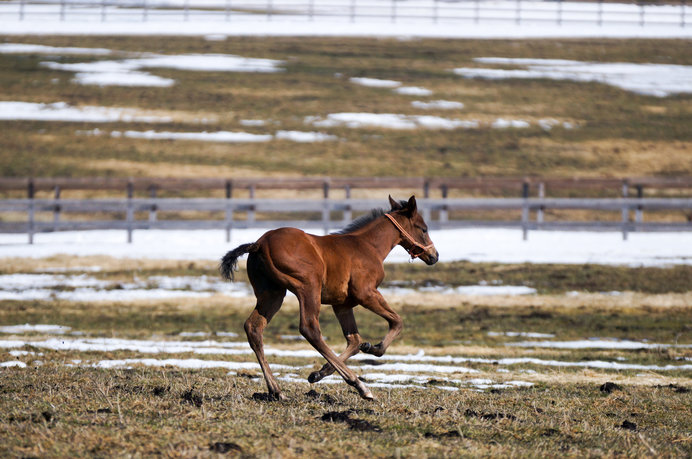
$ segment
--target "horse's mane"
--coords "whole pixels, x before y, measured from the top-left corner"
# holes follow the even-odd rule
[[[386,211],[381,208],[373,208],[370,212],[359,217],[355,219],[349,224],[344,228],[340,230],[331,234],[348,234],[357,231],[376,219],[385,215]],[[399,202],[404,210],[408,206],[408,201],[403,200]]]

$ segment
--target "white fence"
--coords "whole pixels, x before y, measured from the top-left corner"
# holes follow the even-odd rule
[[[600,26],[609,24],[646,25],[669,25],[683,28],[688,26],[690,11],[684,0],[670,4],[647,4],[643,2],[619,3],[596,1],[591,2],[511,0],[268,0],[245,1],[238,0],[13,0],[0,3],[0,19],[68,21],[134,22],[193,21],[202,22],[276,20],[301,21],[308,22],[326,19],[331,21],[356,23],[369,22],[465,23],[566,24],[595,24]]]

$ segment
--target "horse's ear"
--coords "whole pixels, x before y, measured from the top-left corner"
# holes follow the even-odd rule
[[[406,208],[408,214],[412,216],[413,215],[417,212],[417,203],[414,195],[409,198]]]
[[[402,208],[401,204],[392,198],[390,194],[389,196],[389,202],[391,206],[391,211],[396,211],[402,209]]]

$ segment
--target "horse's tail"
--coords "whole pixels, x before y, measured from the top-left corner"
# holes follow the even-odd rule
[[[247,253],[256,251],[258,247],[256,243],[246,243],[226,253],[223,257],[219,266],[219,270],[223,278],[233,281],[234,279],[234,273],[237,269],[238,258]]]

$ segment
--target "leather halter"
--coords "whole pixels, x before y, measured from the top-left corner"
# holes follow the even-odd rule
[[[406,240],[410,245],[408,248],[404,247],[407,252],[408,252],[412,259],[419,257],[425,253],[430,248],[434,247],[434,244],[432,243],[428,245],[423,245],[413,239],[413,238],[396,220],[391,214],[387,213],[384,216],[388,218],[395,226],[400,232],[404,240]],[[414,247],[421,251],[417,253],[413,253]]]

